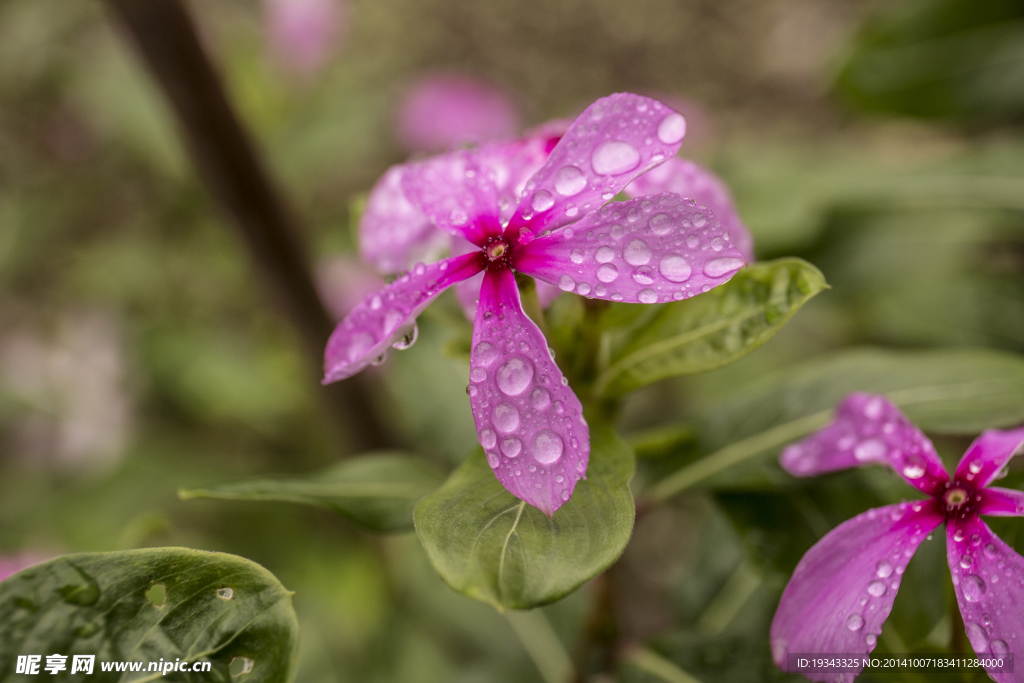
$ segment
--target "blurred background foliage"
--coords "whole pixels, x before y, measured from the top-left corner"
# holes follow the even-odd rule
[[[834,289],[812,300],[772,342],[732,366],[702,376],[659,383],[628,398],[619,427],[639,449],[638,486],[716,447],[715,419],[755,380],[849,347],[871,345],[905,350],[972,346],[1024,353],[1024,10],[1019,2],[815,0],[570,0],[493,3],[450,0],[338,0],[322,56],[298,63],[273,41],[273,6],[252,0],[208,0],[191,7],[231,96],[298,217],[329,304],[352,279],[353,203],[388,166],[407,157],[395,126],[402,96],[423,75],[450,71],[497,84],[512,97],[524,126],[576,113],[597,97],[623,89],[663,98],[687,114],[691,128],[681,154],[714,167],[731,186],[761,258],[798,255],[819,266]],[[373,537],[323,511],[280,505],[177,500],[176,490],[226,478],[311,471],[336,463],[346,449],[317,385],[317,365],[272,306],[240,241],[196,177],[164,101],[99,2],[0,0],[0,554],[43,556],[174,544],[237,553],[263,564],[293,590],[303,633],[298,681],[556,681],[579,642],[598,589],[590,586],[539,612],[505,616],[444,588],[413,535]],[[618,674],[625,681],[655,681],[661,656],[702,680],[782,680],[771,662],[766,632],[782,588],[803,551],[834,525],[863,510],[908,494],[883,472],[864,469],[808,481],[719,478],[641,516],[624,559],[609,574],[625,656]],[[421,317],[419,343],[372,370],[375,405],[402,445],[449,470],[475,446],[463,360],[443,350],[466,328],[450,296]],[[964,651],[940,534],[912,561],[878,651]],[[969,440],[937,436],[939,452],[953,463]],[[1003,519],[995,530],[1022,549],[1024,530]],[[1021,485],[1024,472],[1013,471],[1004,485]]]

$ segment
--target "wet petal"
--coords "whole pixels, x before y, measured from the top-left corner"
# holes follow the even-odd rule
[[[468,150],[460,150],[406,165],[401,183],[406,197],[431,219],[439,229],[467,240],[479,246],[485,245],[488,236],[501,234],[497,192],[491,174],[486,172],[475,152]]]
[[[779,457],[781,466],[795,476],[807,477],[871,463],[887,464],[897,471],[907,482],[929,495],[940,491],[949,478],[930,440],[901,413],[885,396],[862,393],[850,394],[839,406],[833,422],[809,437],[786,448]]]
[[[551,150],[548,144],[550,138],[545,135],[528,136],[519,139],[486,143],[480,146],[477,151],[480,165],[489,172],[497,192],[500,218],[505,221],[509,220],[514,212],[520,197],[528,180],[542,167]]]
[[[955,478],[972,482],[977,487],[986,486],[994,480],[1007,463],[1018,451],[1024,443],[1024,427],[1014,430],[987,430],[972,443],[965,453],[957,467]]]
[[[634,178],[674,155],[685,133],[685,121],[681,115],[656,100],[629,93],[619,93],[598,100],[585,110],[568,129],[554,148],[543,167],[530,179],[508,228],[516,234],[524,227],[536,234],[570,223],[610,200]]]
[[[754,260],[753,241],[748,229],[740,218],[730,192],[724,182],[709,170],[691,161],[673,157],[662,164],[637,178],[625,188],[625,192],[632,197],[670,192],[692,199],[699,205],[709,209],[728,231],[734,246],[748,262]]]
[[[402,179],[407,166],[399,165],[390,168],[376,183],[367,198],[367,203],[359,224],[359,245],[360,257],[381,273],[392,273],[409,268],[417,262],[430,262],[436,260],[448,245],[448,235],[437,230],[424,213],[415,205],[407,199],[402,188]]]
[[[883,623],[890,611],[906,566],[920,544],[944,519],[944,513],[933,500],[911,503],[903,503],[867,511],[835,528],[811,548],[800,561],[783,594],[771,626],[771,644],[773,657],[777,665],[785,669],[788,653],[838,653],[867,654],[873,650]],[[840,680],[839,674],[821,676],[813,680]]]
[[[982,500],[979,505],[978,514],[992,516],[1024,516],[1024,491],[1015,490],[998,487],[989,487],[981,491]]]
[[[371,293],[336,327],[329,340],[325,352],[325,383],[336,381],[353,375],[383,356],[389,346],[408,329],[420,312],[447,287],[471,276],[482,268],[482,258],[479,252],[425,266],[419,264],[379,292]]]
[[[589,214],[577,223],[518,247],[513,256],[514,267],[524,273],[588,297],[635,303],[652,303],[684,299],[705,292],[729,280],[746,262],[732,245],[727,232],[708,210],[674,194],[667,193],[607,205]]]
[[[479,439],[486,452],[488,461],[500,482],[513,494],[551,516],[570,496],[578,480],[584,477],[589,457],[589,433],[579,400],[564,382],[562,373],[551,357],[546,341],[538,328],[522,311],[518,290],[510,269],[486,273],[474,328],[469,391]]]
[[[963,519],[951,519],[947,524],[947,557],[953,578],[954,588],[968,637],[976,654],[1020,652],[1024,641],[1024,558],[996,536],[982,520],[975,515],[969,515]],[[1002,683],[1020,680],[1019,674],[989,672],[993,679]]]

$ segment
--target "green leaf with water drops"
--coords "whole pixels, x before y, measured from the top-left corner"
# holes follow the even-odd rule
[[[379,532],[411,531],[413,527],[412,511],[417,502],[444,482],[444,475],[422,458],[394,452],[379,452],[347,460],[322,472],[307,477],[262,479],[219,484],[201,488],[180,490],[179,495],[182,499],[211,498],[230,500],[286,502],[311,505],[331,510],[369,530]]]
[[[686,300],[661,305],[653,312],[611,311],[607,317],[610,346],[607,363],[595,382],[595,391],[601,395],[619,395],[665,378],[709,371],[736,361],[768,341],[809,299],[828,287],[821,272],[811,264],[795,257],[754,264],[740,271],[728,282],[708,292]]]
[[[290,594],[268,570],[246,559],[232,555],[181,548],[156,548],[120,552],[67,555],[24,570],[0,583],[0,682],[24,679],[15,672],[19,655],[42,655],[38,673],[46,677],[47,655],[66,655],[62,680],[86,680],[98,682],[159,680],[164,672],[148,670],[151,662],[181,663],[209,671],[166,671],[167,679],[198,683],[287,683],[294,678],[299,629]],[[95,655],[92,675],[73,671],[75,655]],[[138,673],[103,669],[116,662],[140,662]]]
[[[631,535],[635,512],[629,482],[635,469],[631,449],[615,435],[604,419],[591,418],[591,454],[586,478],[578,483],[570,499],[550,518],[505,490],[478,449],[452,475],[442,487],[421,501],[415,510],[416,531],[436,571],[454,590],[500,609],[527,609],[560,599],[609,567],[622,553]]]

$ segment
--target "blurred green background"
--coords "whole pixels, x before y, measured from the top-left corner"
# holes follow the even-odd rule
[[[575,114],[596,98],[622,89],[662,98],[686,112],[691,126],[681,154],[711,166],[729,182],[761,258],[798,254],[820,267],[834,288],[811,301],[774,340],[739,363],[707,375],[659,384],[630,397],[619,428],[641,446],[640,484],[690,457],[716,410],[766,374],[858,345],[911,349],[968,346],[1024,352],[1024,7],[1011,0],[882,3],[856,0],[522,0],[511,4],[459,0],[355,0],[338,5],[337,26],[321,64],[297,72],[275,53],[267,7],[254,0],[205,0],[190,7],[238,111],[300,221],[302,237],[328,296],[353,265],[352,204],[388,166],[407,158],[395,130],[398,102],[425,73],[453,72],[492,82],[511,93],[524,125]],[[197,178],[166,103],[100,1],[0,0],[0,554],[49,555],[177,544],[240,554],[266,566],[293,591],[303,631],[298,681],[550,681],[563,655],[577,646],[594,593],[589,587],[538,613],[505,616],[444,588],[412,535],[371,537],[326,512],[289,506],[177,500],[177,488],[260,474],[308,472],[336,462],[348,449],[317,384],[317,364],[271,303],[244,245]],[[781,680],[768,655],[767,627],[788,574],[815,539],[852,514],[907,494],[879,473],[863,470],[777,490],[725,483],[683,496],[645,516],[614,576],[621,642],[646,642],[701,680]],[[476,446],[463,361],[444,354],[445,345],[464,330],[452,296],[421,317],[419,342],[372,371],[373,403],[399,443],[448,469]],[[918,552],[879,645],[889,651],[957,648],[952,592],[940,537]],[[646,429],[681,420],[696,426],[698,438],[642,439]],[[945,458],[958,458],[967,441],[953,437],[936,443]],[[665,680],[624,663],[618,675],[626,681]],[[996,528],[1009,543],[1024,535],[1010,523]]]

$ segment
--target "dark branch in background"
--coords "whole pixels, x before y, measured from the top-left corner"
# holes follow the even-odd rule
[[[298,329],[310,353],[319,361],[333,324],[315,290],[304,254],[297,239],[293,220],[265,172],[255,150],[228,101],[212,65],[201,46],[193,22],[180,0],[105,0],[132,37],[174,109],[195,163],[211,192],[240,229],[259,270],[281,308]],[[385,445],[385,434],[371,409],[359,377],[326,387],[325,391],[333,401],[355,448],[370,448]]]

